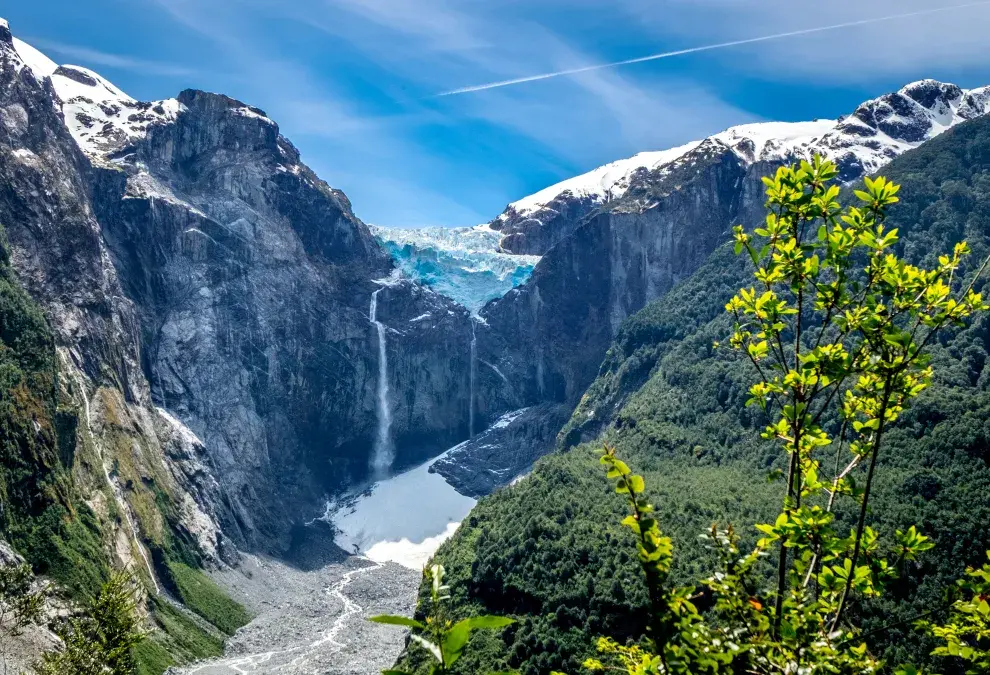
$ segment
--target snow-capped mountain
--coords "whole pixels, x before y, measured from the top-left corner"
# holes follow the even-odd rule
[[[67,127],[83,151],[93,159],[100,159],[144,137],[152,124],[174,121],[183,106],[174,98],[152,102],[141,102],[134,99],[94,71],[75,65],[59,65],[30,45],[17,38],[12,38],[15,50],[21,61],[17,68],[28,67],[39,81],[49,77],[60,100]]]
[[[735,126],[701,141],[696,141],[664,151],[639,153],[633,157],[614,162],[551,186],[511,204],[491,223],[491,227],[504,233],[502,248],[520,253],[541,254],[571,231],[582,217],[598,206],[622,197],[646,179],[657,180],[686,162],[693,161],[692,156],[704,143],[728,147],[745,165],[791,161],[820,154],[836,162],[844,181],[854,181],[878,170],[895,157],[940,134],[959,123],[990,112],[990,86],[969,90],[930,79],[910,83],[898,91],[864,102],[851,114],[836,120],[817,120],[809,122],[767,122]]]
[[[467,228],[453,228],[435,227],[409,229],[372,226],[372,232],[390,253],[405,276],[430,287],[476,313],[489,301],[499,297],[528,279],[540,258],[536,256],[509,254],[498,249],[502,234],[485,225]]]

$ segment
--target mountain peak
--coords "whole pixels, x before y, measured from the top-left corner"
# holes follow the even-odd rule
[[[853,113],[836,120],[823,119],[806,122],[759,122],[735,126],[709,137],[729,146],[744,164],[763,161],[778,162],[809,158],[818,152],[838,163],[843,181],[852,181],[876,171],[896,156],[963,121],[990,112],[990,86],[967,91],[953,84],[925,78],[906,85],[896,92],[885,94],[860,104]],[[622,196],[643,172],[654,172],[678,161],[698,148],[702,142],[696,141],[668,150],[640,153],[628,159],[613,162],[576,177],[565,180],[510,204],[492,225],[527,219],[541,220],[540,212],[546,209],[557,211],[560,200],[589,200],[598,204]]]
[[[930,109],[940,102],[948,103],[962,97],[963,90],[955,84],[945,83],[932,79],[924,79],[907,84],[899,90],[898,94],[909,97],[921,105]]]
[[[256,118],[273,125],[275,124],[264,110],[225,95],[196,89],[185,89],[178,96],[178,102],[189,108],[226,112],[228,111],[240,116]]]
[[[15,37],[4,38],[5,34],[9,35],[9,28],[5,20],[0,30],[0,44],[7,43],[13,47],[11,51],[15,59],[15,67],[19,72],[26,67],[38,81],[50,79],[70,133],[84,152],[94,161],[101,161],[108,155],[144,136],[151,125],[175,119],[182,107],[176,99],[151,102],[139,102],[101,75],[85,67],[67,64],[59,65],[31,45]]]

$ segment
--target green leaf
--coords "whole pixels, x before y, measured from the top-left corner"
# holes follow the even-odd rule
[[[637,494],[643,492],[645,488],[645,482],[642,476],[636,475],[632,475],[627,478],[627,481],[632,491]]]
[[[403,626],[425,630],[426,626],[420,622],[414,619],[406,617],[390,615],[379,615],[368,618],[369,621],[380,624]]]
[[[618,471],[622,475],[629,475],[630,471],[629,467],[621,460],[615,459],[613,462],[614,469]]]
[[[459,622],[446,632],[443,638],[442,647],[442,651],[446,661],[445,665],[448,667],[453,665],[459,658],[470,637],[471,631],[470,620],[466,619]]]
[[[459,658],[468,642],[471,632],[476,629],[499,629],[514,623],[513,619],[497,616],[485,615],[461,620],[445,633],[442,645],[442,651],[447,667],[452,666]]]
[[[468,618],[459,623],[467,623],[472,630],[477,629],[500,629],[516,622],[512,618],[490,615]]]

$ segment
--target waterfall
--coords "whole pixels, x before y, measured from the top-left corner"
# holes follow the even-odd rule
[[[374,474],[378,478],[386,476],[391,467],[394,457],[394,449],[391,437],[391,412],[388,399],[389,395],[388,370],[386,346],[386,327],[377,320],[377,311],[378,295],[383,288],[379,288],[372,293],[369,313],[371,322],[376,328],[378,340],[378,357],[377,408],[377,430],[371,466]]]
[[[477,322],[472,315],[471,320],[472,336],[470,346],[470,354],[469,375],[470,379],[469,392],[469,437],[473,437],[475,425],[474,421],[475,415],[475,388],[477,365],[477,351],[476,328]]]

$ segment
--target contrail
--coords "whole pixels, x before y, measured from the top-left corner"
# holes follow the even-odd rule
[[[817,33],[884,22],[899,19],[928,15],[978,6],[990,6],[990,0],[982,1],[866,19],[819,27],[792,31],[759,37],[683,49],[614,62],[594,65],[493,82],[450,90],[437,94],[437,98],[481,91],[599,70],[669,58],[684,55]]]

